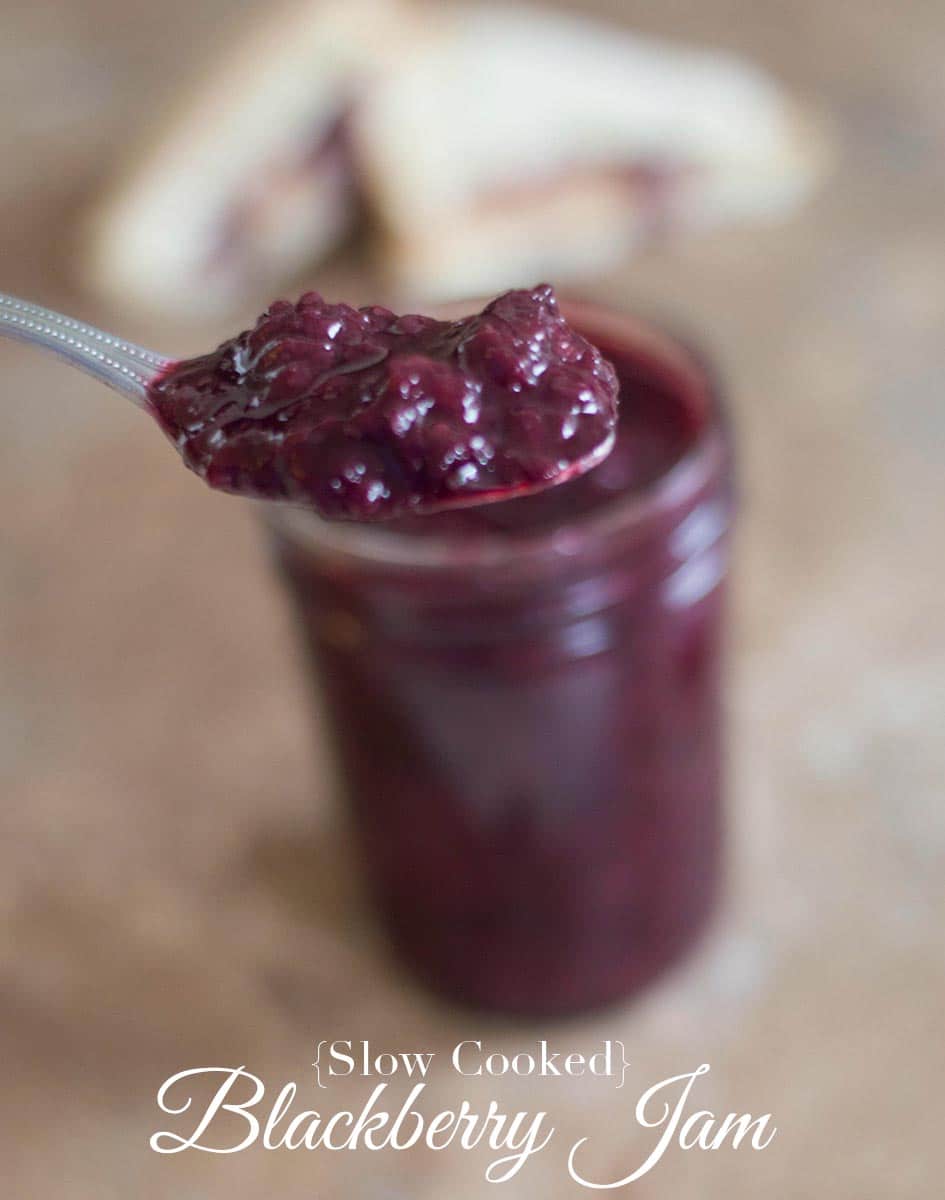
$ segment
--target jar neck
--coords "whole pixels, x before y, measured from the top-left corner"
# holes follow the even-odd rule
[[[453,561],[431,565],[378,562],[349,555],[314,554],[300,541],[277,533],[276,551],[302,602],[312,613],[341,612],[371,634],[406,641],[483,640],[491,643],[530,636],[629,604],[644,603],[684,608],[699,601],[724,573],[733,509],[731,479],[726,456],[698,490],[686,494],[684,502],[662,508],[644,523],[576,526],[563,537],[550,537],[540,546],[532,546],[527,556],[502,563],[466,561],[459,546]]]

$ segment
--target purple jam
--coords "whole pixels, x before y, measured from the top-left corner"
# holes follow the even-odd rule
[[[678,378],[662,369],[659,361],[628,361],[625,350],[603,343],[606,360],[616,365],[621,409],[612,451],[601,463],[563,486],[485,506],[444,511],[423,516],[407,516],[389,522],[389,529],[417,536],[450,536],[477,539],[492,535],[526,538],[559,528],[585,515],[590,515],[628,494],[645,490],[672,469],[698,437],[706,418],[704,405],[698,395],[680,395]]]
[[[450,322],[417,315],[399,317],[380,306],[357,309],[307,293],[295,304],[277,302],[248,330],[203,357],[174,364],[149,386],[149,406],[189,467],[217,489],[309,507],[325,517],[369,521],[483,503],[533,492],[567,480],[600,462],[612,447],[617,418],[617,380],[611,364],[563,319],[550,286],[506,293],[476,315]]]
[[[678,959],[708,921],[719,885],[722,769],[722,621],[732,498],[729,442],[712,387],[700,363],[678,345],[630,321],[576,309],[575,323],[615,364],[620,386],[620,422],[615,450],[601,465],[556,489],[476,509],[398,520],[345,538],[307,514],[275,513],[276,548],[297,607],[372,895],[395,950],[431,986],[470,1005],[532,1017],[579,1012],[633,994]]]

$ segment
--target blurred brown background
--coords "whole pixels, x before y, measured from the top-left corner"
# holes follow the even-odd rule
[[[205,492],[136,412],[105,391],[11,343],[0,343],[3,433],[0,443],[0,1063],[0,1190],[4,1196],[85,1200],[244,1197],[472,1200],[495,1192],[482,1178],[483,1155],[458,1153],[153,1155],[147,1137],[167,1124],[153,1098],[166,1076],[187,1066],[243,1062],[277,1090],[286,1079],[306,1080],[318,1037],[370,1037],[379,1049],[446,1050],[465,1036],[520,1050],[542,1035],[574,1051],[617,1036],[628,1044],[636,1088],[710,1061],[701,1102],[720,1111],[772,1111],[780,1134],[764,1153],[671,1154],[629,1194],[677,1200],[776,1196],[841,1200],[928,1200],[941,1194],[945,981],[945,638],[942,549],[945,431],[945,15],[940,0],[629,0],[595,6],[643,29],[738,48],[832,114],[843,153],[828,187],[786,227],[727,231],[648,255],[600,283],[596,294],[619,306],[663,310],[697,331],[726,369],[741,442],[745,505],[740,541],[733,683],[732,871],[728,907],[698,957],[632,1008],[574,1025],[515,1030],[440,1008],[389,965],[362,915],[319,763],[287,616],[251,516],[238,502]],[[0,287],[95,318],[102,315],[73,288],[69,258],[77,214],[158,97],[209,54],[241,2],[122,5],[113,0],[2,1],[0,21]],[[554,1199],[584,1194],[566,1179],[565,1149],[592,1134],[602,1178],[619,1178],[646,1156],[629,1101],[604,1081],[496,1081],[469,1087],[444,1070],[431,1083],[429,1111],[469,1100],[549,1111],[557,1138],[503,1193]],[[325,291],[362,299],[365,282],[341,273],[320,278]],[[364,1102],[364,1080],[323,1093],[335,1108]],[[131,324],[123,332],[175,352],[191,348]]]

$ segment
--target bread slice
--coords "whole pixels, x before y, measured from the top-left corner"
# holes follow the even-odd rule
[[[256,20],[234,37],[221,39],[216,58],[192,88],[180,97],[155,138],[144,140],[143,149],[93,216],[85,261],[86,279],[109,299],[173,316],[212,315],[276,288],[333,247],[350,226],[359,207],[344,127],[351,107],[374,78],[392,67],[416,42],[412,7],[400,0],[285,0],[257,11]]]
[[[350,230],[365,201],[381,232],[379,265],[401,298],[421,302],[490,293],[544,278],[564,280],[605,270],[654,234],[780,214],[806,194],[820,169],[823,147],[795,106],[765,74],[731,55],[690,49],[650,39],[579,16],[512,3],[448,3],[443,0],[281,0],[258,11],[254,23],[223,40],[195,86],[185,93],[93,216],[84,277],[105,298],[171,318],[211,317],[260,303],[314,266]]]
[[[655,233],[779,215],[804,196],[820,172],[822,141],[768,75],[728,53],[699,51],[645,38],[577,16],[512,4],[474,4],[431,8],[426,30],[436,44],[371,90],[354,121],[354,145],[365,187],[383,226],[383,251],[387,267],[402,292],[436,298],[486,293],[537,278],[560,279],[604,269]]]

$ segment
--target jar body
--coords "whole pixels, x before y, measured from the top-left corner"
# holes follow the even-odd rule
[[[276,531],[277,555],[296,603],[313,671],[319,682],[371,891],[396,949],[429,984],[466,1003],[523,1016],[578,1012],[629,995],[655,976],[692,942],[710,914],[719,883],[722,761],[721,682],[723,610],[731,493],[727,439],[718,437],[715,456],[699,475],[622,528],[619,516],[600,527],[580,523],[571,542],[551,537],[522,556],[466,560],[461,551],[431,563],[384,562],[326,551],[318,542]]]

